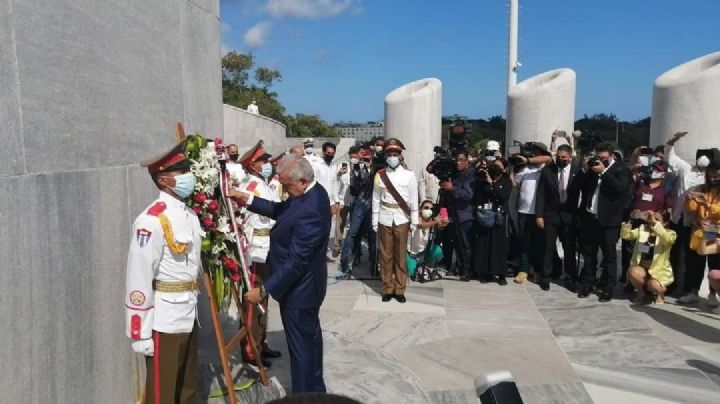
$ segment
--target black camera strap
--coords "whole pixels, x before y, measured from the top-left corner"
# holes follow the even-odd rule
[[[399,206],[408,217],[409,219],[411,216],[411,212],[410,208],[405,200],[401,197],[396,189],[390,180],[387,174],[386,170],[380,170],[378,173],[387,190],[393,197]]]

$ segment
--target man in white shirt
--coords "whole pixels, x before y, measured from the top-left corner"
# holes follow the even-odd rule
[[[704,275],[706,264],[706,257],[699,255],[689,247],[689,239],[691,227],[695,218],[693,214],[685,211],[684,207],[689,190],[694,187],[705,183],[705,175],[706,169],[710,162],[709,158],[703,156],[697,159],[696,164],[692,165],[679,157],[675,151],[674,144],[688,132],[681,132],[673,135],[666,143],[667,163],[676,176],[676,180],[674,196],[675,200],[672,212],[672,221],[676,226],[677,240],[674,246],[684,249],[684,262],[680,262],[677,256],[679,251],[677,247],[672,255],[674,272],[678,270],[678,267],[684,264],[684,295],[677,300],[681,304],[691,304],[699,302],[698,294]],[[718,300],[715,292],[711,289],[707,304],[713,307],[718,307]]]
[[[226,166],[226,168],[230,176],[233,185],[237,185],[241,183],[245,178],[246,174],[241,164],[239,164],[239,155],[238,146],[235,144],[229,144],[226,149],[228,156],[228,160]]]
[[[378,172],[375,176],[372,203],[372,226],[378,235],[380,272],[383,283],[382,301],[387,302],[393,297],[402,304],[406,301],[404,294],[407,282],[407,264],[406,260],[408,235],[414,230],[418,222],[418,199],[417,178],[413,172],[404,168],[400,163],[400,157],[404,148],[399,140],[392,138],[386,141],[384,145],[387,168]]]

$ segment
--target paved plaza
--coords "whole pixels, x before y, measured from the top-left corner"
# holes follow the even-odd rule
[[[488,372],[508,369],[515,377],[525,403],[716,403],[720,394],[720,316],[712,314],[704,301],[693,307],[678,306],[671,297],[665,305],[635,306],[618,295],[611,303],[599,303],[595,295],[583,300],[556,284],[546,293],[532,283],[500,285],[447,279],[424,284],[412,283],[407,292],[408,303],[381,303],[379,293],[380,281],[334,280],[335,266],[331,264],[328,294],[321,311],[325,348],[325,379],[329,391],[350,396],[364,403],[480,403],[473,391],[473,378]],[[277,304],[273,301],[270,312],[269,341],[272,347],[283,351],[283,358],[273,361],[271,375],[290,393],[289,361]]]

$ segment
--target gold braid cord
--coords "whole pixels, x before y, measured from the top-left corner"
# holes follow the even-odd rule
[[[166,242],[169,248],[173,255],[178,255],[187,253],[188,248],[188,243],[179,243],[175,241],[173,231],[169,221],[164,213],[158,215],[161,224]]]

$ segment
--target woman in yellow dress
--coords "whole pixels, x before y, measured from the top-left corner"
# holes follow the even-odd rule
[[[655,295],[655,304],[664,304],[664,295],[668,286],[674,282],[673,273],[669,258],[671,249],[677,237],[675,231],[665,228],[669,215],[667,211],[659,212],[643,212],[635,211],[632,218],[641,220],[645,223],[634,228],[631,222],[622,223],[621,234],[622,239],[636,241],[627,276],[629,281],[637,291],[634,302],[640,303],[645,299],[646,289]]]

